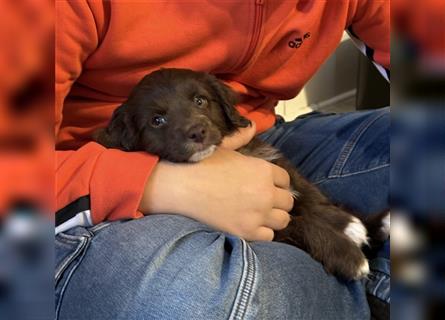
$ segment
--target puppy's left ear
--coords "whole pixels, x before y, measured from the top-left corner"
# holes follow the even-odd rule
[[[130,118],[130,112],[127,111],[128,107],[124,102],[124,104],[115,109],[113,113],[109,124],[107,128],[102,129],[98,129],[93,135],[93,139],[97,142],[108,148],[115,148],[127,151],[135,150],[137,142],[137,134],[135,127]]]
[[[243,128],[247,127],[251,125],[251,121],[244,117],[239,114],[235,107],[237,101],[235,93],[226,85],[222,81],[218,80],[214,75],[208,75],[208,81],[210,85],[215,93],[219,103],[224,113],[225,118],[229,128],[232,129]]]

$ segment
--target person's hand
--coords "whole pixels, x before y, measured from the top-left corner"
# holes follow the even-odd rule
[[[256,158],[244,156],[238,152],[219,147],[212,156],[196,164],[177,164],[161,161],[155,168],[146,185],[139,209],[146,214],[155,213],[175,213],[190,217],[224,232],[230,233],[250,241],[257,240],[272,240],[274,236],[274,230],[280,230],[286,227],[290,220],[289,212],[293,205],[293,199],[291,194],[288,190],[290,179],[288,173],[283,169],[266,161]]]

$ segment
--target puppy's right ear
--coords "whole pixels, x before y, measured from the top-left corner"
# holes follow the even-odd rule
[[[128,105],[124,104],[115,109],[109,124],[106,128],[98,129],[93,135],[94,140],[108,148],[115,148],[127,151],[135,150],[134,149],[137,143],[136,138],[135,128],[127,111]]]
[[[207,76],[207,80],[209,84],[215,93],[218,101],[224,113],[228,127],[233,130],[233,129],[244,128],[250,126],[251,124],[250,120],[240,115],[235,106],[237,101],[235,93],[229,87],[219,80],[214,76],[209,74]]]

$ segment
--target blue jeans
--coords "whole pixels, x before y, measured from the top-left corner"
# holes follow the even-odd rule
[[[153,215],[137,220],[103,223],[92,228],[78,227],[56,236],[56,310],[58,319],[333,319],[369,319],[369,310],[366,299],[365,288],[389,300],[389,276],[384,251],[373,259],[378,267],[365,285],[358,281],[343,282],[325,273],[322,266],[301,250],[281,243],[269,242],[246,242],[236,237],[216,231],[198,222],[178,215]],[[282,150],[299,167],[301,172],[317,184],[333,200],[365,213],[387,208],[388,194],[389,129],[388,110],[340,115],[311,114],[289,123],[278,121],[275,127],[261,136]],[[382,285],[388,278],[388,287]]]

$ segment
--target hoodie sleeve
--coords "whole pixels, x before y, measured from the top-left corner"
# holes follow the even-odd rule
[[[347,30],[353,41],[364,54],[377,65],[380,72],[389,80],[390,58],[390,0],[351,0],[352,8],[352,13]]]
[[[113,220],[131,218],[136,218],[143,215],[138,210],[139,203],[146,181],[157,162],[157,157],[146,153],[138,152],[124,152],[119,150],[107,149],[96,143],[91,142],[74,151],[56,151],[56,231],[62,231],[76,225],[93,225],[105,220]],[[62,121],[64,101],[72,86],[81,73],[83,63],[99,44],[105,17],[98,6],[94,6],[97,12],[93,13],[87,1],[57,1],[56,6],[58,21],[56,28],[56,88],[55,129],[56,137]]]
[[[96,143],[92,142],[75,151],[58,151],[56,157],[57,168],[56,175],[57,208],[64,217],[56,217],[56,221],[60,225],[75,217],[78,213],[89,211],[88,222],[93,225],[105,220],[112,220],[136,218],[141,217],[142,213],[138,212],[138,207],[146,181],[158,158],[142,152],[125,152],[113,149],[107,149]],[[87,201],[80,201],[87,198]]]

